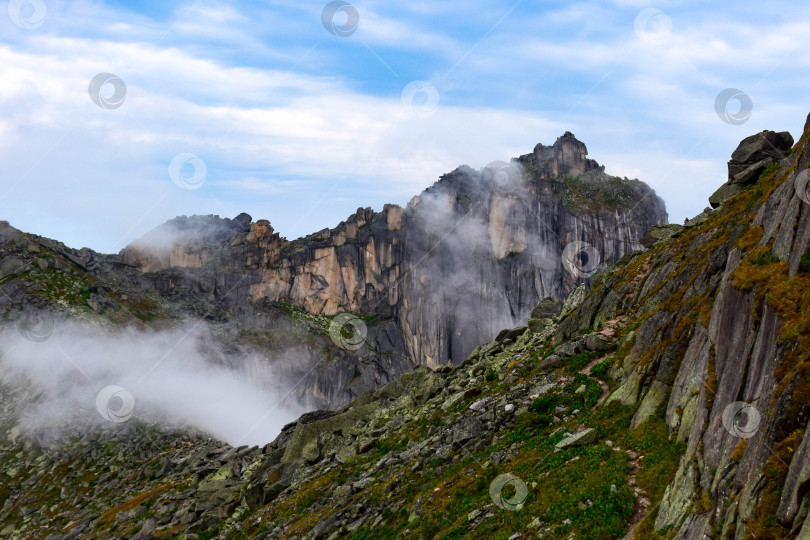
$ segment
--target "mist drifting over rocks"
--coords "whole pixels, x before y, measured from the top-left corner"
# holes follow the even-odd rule
[[[230,355],[211,338],[209,329],[201,322],[188,322],[173,330],[153,331],[119,330],[111,332],[69,321],[57,321],[47,339],[33,340],[8,326],[1,335],[0,384],[23,389],[27,397],[18,417],[19,427],[24,434],[47,440],[79,434],[106,424],[138,421],[172,427],[194,428],[235,445],[248,444],[265,444],[273,439],[284,426],[305,411],[287,399],[274,374],[272,362],[257,353],[242,355],[229,366],[212,359]]]

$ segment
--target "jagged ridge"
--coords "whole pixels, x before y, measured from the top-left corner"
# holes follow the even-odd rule
[[[70,475],[59,468],[59,454],[18,453],[21,442],[3,446],[3,461],[17,480],[4,506],[8,526],[43,535],[53,527],[95,537],[126,535],[283,538],[456,537],[518,538],[538,534],[555,538],[580,537],[775,538],[810,535],[806,427],[809,416],[808,309],[810,305],[810,206],[796,190],[797,173],[808,169],[810,117],[803,136],[792,152],[750,187],[694,220],[651,237],[651,249],[628,256],[595,278],[590,294],[577,288],[563,307],[549,298],[534,310],[532,319],[545,323],[501,332],[493,343],[477,348],[459,367],[419,368],[374,393],[365,394],[340,411],[308,413],[265,448],[229,449],[213,441],[175,442],[165,435],[141,458],[129,441],[147,427],[132,423],[112,439],[112,433],[77,443],[60,456],[77,470]],[[45,498],[36,490],[60,480],[70,486],[108,464],[117,465],[99,481],[60,502],[49,498],[51,521],[31,517],[30,508]],[[736,401],[745,401],[759,412],[759,422],[724,424],[723,412]],[[500,474],[524,490],[498,492]],[[88,508],[72,513],[78,495],[91,500]],[[109,503],[111,481],[127,487]],[[94,450],[102,465],[78,457]]]

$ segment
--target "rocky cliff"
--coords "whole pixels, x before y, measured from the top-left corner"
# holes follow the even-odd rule
[[[231,219],[208,216],[177,217],[152,231],[116,255],[99,254],[87,249],[75,250],[55,241],[1,226],[6,257],[0,311],[8,319],[47,308],[58,316],[111,318],[118,324],[163,328],[180,325],[184,320],[201,321],[220,345],[239,354],[212,354],[212,361],[238,369],[243,358],[257,352],[275,367],[276,376],[265,384],[290,392],[287,399],[309,409],[341,407],[362,393],[381,387],[417,365],[433,366],[463,361],[474,347],[493,338],[502,328],[526,323],[533,307],[544,297],[562,298],[607,265],[640,247],[639,241],[649,226],[667,222],[663,202],[642,182],[609,176],[597,162],[588,159],[585,145],[568,132],[550,146],[537,145],[533,152],[509,162],[495,162],[478,171],[463,166],[448,174],[403,208],[389,204],[380,212],[362,208],[339,225],[293,241],[280,237],[266,220],[253,221],[246,213]]]
[[[122,251],[121,260],[142,270],[162,295],[184,296],[190,290],[220,297],[231,312],[265,301],[287,303],[310,314],[332,316],[347,312],[372,317],[377,327],[367,341],[377,358],[387,354],[391,365],[380,369],[375,381],[387,381],[417,365],[436,366],[465,359],[475,346],[492,339],[501,328],[527,323],[532,308],[544,297],[564,298],[577,284],[588,283],[594,272],[641,247],[638,240],[650,226],[667,222],[663,202],[642,182],[610,177],[598,163],[586,158],[587,148],[569,132],[550,146],[538,145],[533,152],[508,163],[498,161],[479,171],[463,166],[444,176],[404,208],[389,204],[380,212],[362,208],[337,226],[291,242],[279,236],[265,219],[254,223],[245,213],[232,220],[201,216],[171,220]],[[316,404],[322,407],[345,404],[343,387],[326,392],[341,398]],[[166,273],[182,270],[183,279],[166,279]]]

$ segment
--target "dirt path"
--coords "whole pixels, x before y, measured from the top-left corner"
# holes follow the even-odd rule
[[[609,358],[610,355],[604,355],[593,360],[578,372],[592,378],[598,382],[602,388],[602,392],[593,410],[604,402],[610,391],[607,383],[598,378],[591,376],[591,370],[593,366]],[[616,335],[616,325],[624,320],[622,317],[604,322],[602,329],[598,332],[610,341],[615,341]]]
[[[635,510],[628,530],[622,540],[632,540],[636,529],[647,514],[650,505],[650,501],[645,491],[636,484],[636,477],[640,467],[639,463],[644,457],[631,450],[627,450],[626,453],[630,457],[633,468],[633,472],[628,478],[628,483],[634,491],[636,499]]]
[[[635,495],[634,512],[627,532],[622,540],[632,540],[636,530],[648,512],[650,504],[650,500],[644,490],[637,485],[636,479],[641,466],[640,462],[645,458],[632,450],[624,450],[630,459],[632,472],[628,479],[628,483]],[[593,360],[578,372],[598,382],[603,390],[592,412],[607,399],[610,392],[608,384],[600,379],[591,375],[591,370],[593,366],[607,359],[610,355],[605,355]],[[609,339],[615,337],[615,325],[620,319],[615,319],[606,323],[600,332]]]
[[[593,407],[592,412],[600,405],[601,405],[608,396],[609,392],[609,387],[607,383],[596,377],[592,377],[601,387],[602,391],[600,396],[597,402]],[[596,359],[592,361],[587,365],[578,372],[591,378],[591,368],[598,363],[603,361],[608,358],[608,356],[604,356]]]

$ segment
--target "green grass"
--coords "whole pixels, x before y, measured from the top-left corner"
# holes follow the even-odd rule
[[[569,368],[574,371],[578,371],[588,365],[594,356],[594,352],[585,352],[572,356],[569,360]]]
[[[590,373],[592,376],[597,377],[603,379],[607,379],[607,374],[610,368],[612,363],[612,359],[610,358],[596,364],[591,368]]]
[[[765,179],[773,175],[778,172],[781,166],[782,165],[778,162],[771,164],[767,166],[758,179]]]

